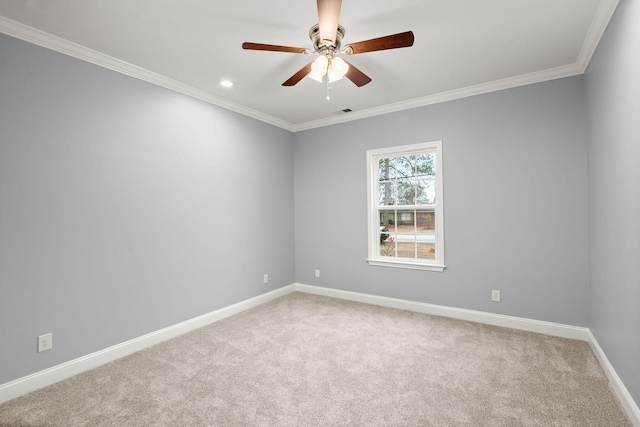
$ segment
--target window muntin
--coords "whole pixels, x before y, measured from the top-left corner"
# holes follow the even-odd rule
[[[442,271],[444,267],[442,209],[442,163],[441,142],[435,142],[367,151],[369,216],[369,264],[381,265]]]

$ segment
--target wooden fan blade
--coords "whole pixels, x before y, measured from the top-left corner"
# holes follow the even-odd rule
[[[392,49],[407,47],[413,46],[414,40],[414,35],[412,31],[400,33],[350,44],[344,47],[344,49],[348,54],[358,54],[368,52]]]
[[[342,0],[317,0],[318,19],[320,38],[321,42],[325,42],[334,47],[336,43],[336,35],[338,27]]]
[[[284,46],[267,44],[255,43],[246,42],[242,44],[242,48],[248,50],[272,51],[279,52],[285,52],[302,54],[308,52],[309,49],[304,48]]]
[[[356,86],[361,87],[367,84],[373,80],[365,74],[350,63],[346,61],[349,66],[349,68],[345,76],[355,84]]]
[[[310,73],[313,62],[313,61],[306,65],[286,81],[281,85],[283,86],[294,86]]]

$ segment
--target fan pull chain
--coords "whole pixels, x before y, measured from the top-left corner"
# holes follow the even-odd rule
[[[326,80],[327,78],[326,89],[326,99],[329,100],[330,100],[330,89],[331,91],[329,80],[327,75]]]

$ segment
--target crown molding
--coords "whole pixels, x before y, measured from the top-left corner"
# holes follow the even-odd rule
[[[584,74],[592,57],[619,3],[619,0],[609,0],[601,3],[597,11],[591,24],[576,63],[581,69]]]
[[[295,125],[293,131],[295,132],[342,123],[405,110],[454,100],[527,85],[538,83],[551,80],[583,74],[585,69],[577,64],[565,66],[498,80],[449,91],[434,94],[396,103],[350,113],[346,115],[327,118]]]
[[[584,74],[593,55],[619,3],[619,0],[609,0],[601,2],[599,6],[589,28],[576,62],[572,64],[509,78],[493,81],[445,92],[438,93],[401,102],[350,113],[344,116],[335,116],[327,118],[303,123],[293,126],[293,131],[295,132],[317,128],[405,110],[492,92],[567,77]]]
[[[292,124],[274,117],[215,96],[203,91],[156,73],[64,39],[0,16],[0,33],[8,35],[44,48],[123,74],[200,100],[276,126],[290,131],[294,130]]]
[[[458,99],[581,74],[585,72],[591,58],[617,7],[619,0],[608,0],[601,3],[591,24],[581,50],[575,63],[569,65],[513,77],[493,81],[458,89],[434,94],[337,116],[296,124],[291,123],[215,96],[203,91],[132,64],[117,59],[61,38],[0,16],[0,32],[45,48],[100,66],[200,100],[281,128],[292,132],[296,132],[353,121]]]

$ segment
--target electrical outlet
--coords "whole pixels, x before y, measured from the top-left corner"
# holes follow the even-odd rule
[[[500,290],[492,290],[491,299],[492,297],[492,302],[499,302],[501,301]]]
[[[269,278],[268,279],[268,274],[264,274],[263,278],[263,282],[264,284],[268,284]]]
[[[320,277],[320,271],[321,270],[317,269],[315,271],[315,276],[316,278]]]
[[[49,333],[44,335],[38,336],[38,352],[42,352],[44,351],[51,350],[53,346],[52,343],[52,333]]]

